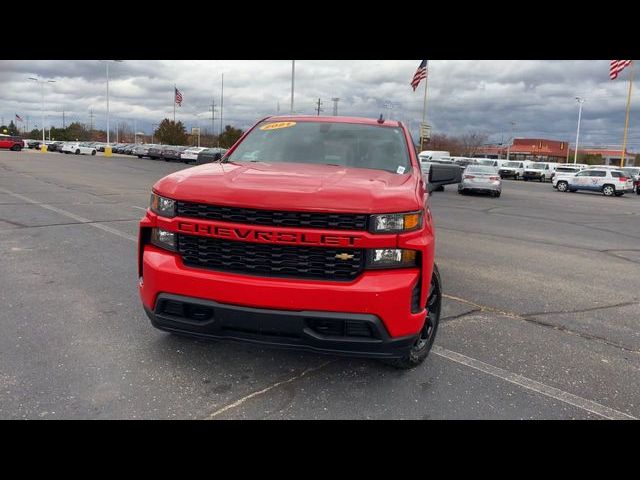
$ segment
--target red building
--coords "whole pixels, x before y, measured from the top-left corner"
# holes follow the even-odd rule
[[[525,160],[553,162],[563,163],[568,161],[572,163],[575,150],[569,148],[569,144],[566,142],[542,139],[515,139],[511,147],[499,145],[481,147],[476,156],[483,156],[489,158],[507,158],[507,151],[511,160]],[[579,154],[600,155],[605,165],[620,165],[622,150],[604,147],[602,148],[579,148]],[[625,154],[625,165],[634,165],[636,155],[627,151]]]
[[[509,150],[509,158],[513,160],[528,160],[552,162],[566,162],[568,157],[568,151],[569,147],[568,143],[559,141],[542,139],[520,139],[515,139],[510,148],[507,146],[491,146],[481,147],[478,153],[489,158],[506,158]]]

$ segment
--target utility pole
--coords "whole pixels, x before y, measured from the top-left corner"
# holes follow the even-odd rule
[[[218,138],[218,148],[220,148],[220,138],[223,132],[223,103],[224,81],[224,74],[222,74],[221,88],[221,92],[220,113],[220,132]]]
[[[62,115],[63,125],[63,129],[67,128],[66,127],[65,118],[65,113],[64,106],[63,104]]]
[[[212,127],[211,129],[212,141],[215,134],[215,99],[212,99],[212,103],[210,104],[211,116],[211,123]]]
[[[320,98],[319,97],[317,104],[317,109],[316,107],[317,112],[317,116],[320,116],[320,112],[324,110],[321,107],[322,103]]]
[[[94,116],[93,111],[94,110],[90,109],[90,115],[89,113],[90,119],[90,134],[92,134],[93,130],[93,118]],[[63,117],[64,119],[64,114],[63,113]],[[63,126],[64,124],[64,120],[63,121]]]
[[[340,99],[341,98],[335,97],[331,99],[333,102],[334,103],[333,108],[333,116],[338,116],[338,103]]]
[[[293,115],[294,113],[294,97],[295,77],[295,60],[292,60],[292,66],[291,87],[291,97],[290,114]]]

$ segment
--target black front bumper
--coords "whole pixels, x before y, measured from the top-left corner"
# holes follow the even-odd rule
[[[362,314],[308,311],[293,311],[253,308],[222,304],[213,301],[169,294],[159,294],[154,311],[144,308],[154,327],[162,330],[204,338],[237,340],[286,348],[300,349],[323,353],[361,357],[398,358],[406,355],[416,340],[415,336],[391,338],[379,317],[369,314]]]

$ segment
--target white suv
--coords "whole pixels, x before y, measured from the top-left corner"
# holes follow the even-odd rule
[[[583,167],[571,165],[572,166],[559,166],[554,173],[552,183],[553,188],[557,188],[557,183],[561,180],[565,180],[568,178],[573,176],[584,169]]]
[[[557,179],[556,188],[562,192],[568,191],[573,192],[579,190],[601,191],[605,196],[621,196],[625,193],[633,193],[633,182],[629,175],[620,170],[608,169],[587,169],[579,172],[574,175],[564,178]]]

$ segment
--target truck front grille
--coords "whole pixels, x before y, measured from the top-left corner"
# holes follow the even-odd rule
[[[182,217],[201,218],[212,220],[220,220],[244,224],[276,226],[285,227],[299,227],[340,230],[367,230],[367,214],[336,214],[328,213],[306,212],[276,211],[223,206],[177,201],[177,215]]]
[[[289,277],[341,281],[349,281],[354,279],[364,270],[364,253],[362,249],[339,249],[331,248],[290,246],[223,240],[207,237],[179,234],[177,248],[186,266],[262,276]],[[341,259],[335,257],[347,252],[352,258]]]

